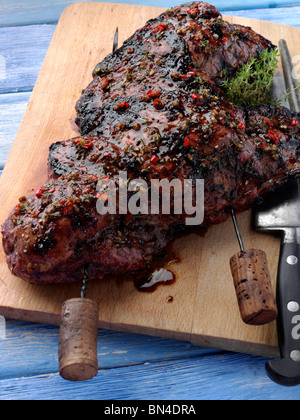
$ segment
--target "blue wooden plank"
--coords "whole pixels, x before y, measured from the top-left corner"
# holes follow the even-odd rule
[[[54,326],[9,320],[5,320],[0,316],[0,353],[1,357],[0,372],[0,380],[19,377],[49,374],[58,372],[58,342],[59,328]],[[222,352],[217,350],[203,348],[195,346],[190,343],[153,337],[106,330],[98,330],[98,357],[100,369],[109,369],[159,361],[187,358]]]
[[[57,22],[65,7],[76,2],[76,0],[45,0],[42,2],[39,0],[2,0],[0,6],[0,26],[25,25],[31,24],[50,23]],[[266,8],[270,10],[274,8],[300,5],[300,1],[286,0],[249,0],[242,4],[238,1],[230,0],[225,1],[219,0],[215,0],[210,2],[215,5],[218,9],[223,11],[230,10],[240,10],[241,6],[245,9],[261,9]],[[175,0],[114,0],[113,3],[121,3],[141,5],[163,7],[168,8],[182,3],[185,1]]]
[[[0,28],[0,93],[5,93],[31,91],[35,83],[53,35],[56,27],[55,25],[36,25],[38,26]]]
[[[266,376],[264,366],[267,359],[239,354],[225,353],[227,354],[208,355],[179,360],[152,362],[115,369],[101,369],[96,377],[89,381],[80,383],[71,383],[64,380],[57,374],[45,375],[28,378],[14,378],[0,381],[0,400],[23,400],[111,400],[163,400],[167,401],[178,400],[299,400],[299,387],[289,388],[284,388],[274,383]]]
[[[8,156],[15,137],[22,119],[28,102],[31,94],[31,92],[24,92],[26,93],[10,94],[4,95],[0,95],[0,163],[0,169],[3,167]]]
[[[256,9],[270,9],[286,7],[292,7],[300,5],[299,0],[281,0],[277,1],[269,0],[249,0],[242,2],[234,0],[213,0],[208,2],[214,5],[218,9],[223,11],[226,10],[239,10],[243,9],[247,10]]]
[[[262,20],[277,23],[283,24],[300,28],[300,7],[289,8],[288,7],[280,8],[280,10],[276,9],[259,9],[245,10],[229,11],[225,13],[228,15],[238,16],[242,17]]]

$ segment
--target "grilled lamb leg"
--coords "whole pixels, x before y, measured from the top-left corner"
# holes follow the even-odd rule
[[[224,22],[215,8],[204,3],[199,2],[177,7],[150,21],[133,35],[120,49],[106,58],[95,68],[92,82],[83,93],[76,106],[78,114],[76,120],[82,136],[52,144],[49,156],[49,180],[29,198],[22,197],[2,227],[3,245],[12,274],[35,283],[73,282],[82,278],[83,264],[90,263],[90,278],[101,278],[107,274],[138,273],[148,268],[154,258],[161,256],[176,232],[185,228],[185,214],[175,214],[172,203],[170,214],[121,214],[118,207],[115,214],[100,215],[95,204],[105,196],[96,185],[114,186],[120,171],[127,171],[128,180],[139,178],[149,183],[154,179],[194,179],[204,179],[205,195],[204,226],[225,221],[232,206],[238,212],[249,209],[261,195],[285,181],[289,175],[297,175],[300,171],[300,116],[281,107],[262,106],[252,109],[242,109],[227,100],[220,86],[222,80],[232,75],[245,62],[265,49],[273,48],[271,43],[250,29]]]
[[[76,122],[82,135],[90,133],[110,137],[124,148],[132,139],[148,137],[151,141],[151,130],[153,126],[152,139],[157,134],[164,136],[172,134],[172,124],[180,131],[178,114],[184,114],[187,118],[189,110],[185,108],[191,100],[190,96],[194,91],[202,96],[201,105],[211,102],[215,93],[218,97],[218,90],[214,86],[234,74],[250,57],[254,57],[264,50],[273,48],[272,43],[248,28],[225,22],[215,7],[199,2],[177,7],[150,21],[130,38],[115,52],[109,55],[95,67],[93,74],[94,79],[84,91],[76,106],[77,114]],[[172,122],[170,129],[163,129]]]

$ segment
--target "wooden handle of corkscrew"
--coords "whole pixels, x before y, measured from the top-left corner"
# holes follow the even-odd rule
[[[269,323],[276,319],[278,314],[276,302],[271,283],[266,254],[263,250],[250,249],[245,251],[241,251],[230,258],[230,265],[233,278],[241,316],[245,323],[251,325],[261,325]]]
[[[63,304],[61,314],[61,321],[59,339],[59,368],[60,374],[64,379],[72,381],[83,381],[91,379],[96,376],[98,371],[97,348],[97,334],[99,310],[98,304],[89,299],[83,298],[75,298],[67,301]]]

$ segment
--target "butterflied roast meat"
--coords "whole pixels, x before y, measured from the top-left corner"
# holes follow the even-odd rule
[[[278,106],[262,106],[251,109],[243,109],[228,101],[221,87],[222,80],[233,77],[237,70],[252,57],[257,57],[263,50],[275,48],[268,40],[246,27],[225,22],[215,8],[202,2],[183,5],[167,11],[141,28],[114,53],[109,55],[94,69],[92,81],[76,104],[77,116],[76,122],[82,136],[53,144],[50,149],[49,162],[49,177],[46,183],[31,196],[21,199],[2,227],[3,244],[9,266],[13,274],[34,283],[72,282],[82,277],[84,263],[89,263],[91,277],[101,278],[107,274],[135,273],[147,269],[154,258],[161,256],[176,232],[185,228],[185,214],[175,214],[171,207],[171,214],[121,214],[117,206],[116,212],[102,215],[96,209],[97,200],[107,200],[107,191],[114,185],[119,174],[126,171],[128,180],[143,179],[149,186],[152,179],[204,180],[205,204],[203,226],[225,221],[232,206],[237,212],[249,209],[262,194],[281,184],[290,176],[300,173],[299,149],[300,145],[300,115]],[[149,190],[140,192],[149,196]]]

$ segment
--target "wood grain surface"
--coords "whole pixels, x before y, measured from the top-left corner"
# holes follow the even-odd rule
[[[174,242],[174,251],[180,258],[181,262],[171,264],[171,268],[176,274],[176,281],[173,285],[159,288],[152,294],[136,292],[132,282],[120,283],[114,280],[90,284],[87,297],[96,300],[100,305],[99,326],[114,329],[186,340],[198,345],[270,356],[278,355],[275,323],[262,327],[246,326],[241,322],[228,260],[239,250],[231,220],[223,224],[209,229],[204,236],[192,234]],[[4,221],[12,207],[16,204],[19,196],[29,193],[43,183],[47,175],[47,159],[49,144],[75,135],[70,122],[75,114],[74,107],[82,89],[90,82],[93,66],[110,52],[115,28],[119,27],[120,43],[149,19],[158,15],[163,9],[149,7],[86,2],[72,5],[65,10],[59,22],[10,154],[0,181],[0,192],[2,203],[0,211],[0,224]],[[0,314],[11,318],[57,324],[62,303],[67,299],[80,296],[80,285],[68,286],[34,286],[12,276],[6,266],[4,254],[1,248],[0,263]],[[251,211],[239,216],[239,221],[247,248],[263,248],[267,254],[272,282],[275,287],[279,247],[279,239],[270,235],[254,233],[251,226]],[[286,39],[293,55],[297,55],[300,36],[300,30],[286,26],[240,18],[228,17],[228,20],[248,25],[276,43],[281,38]],[[168,296],[173,296],[173,302],[169,303]]]

